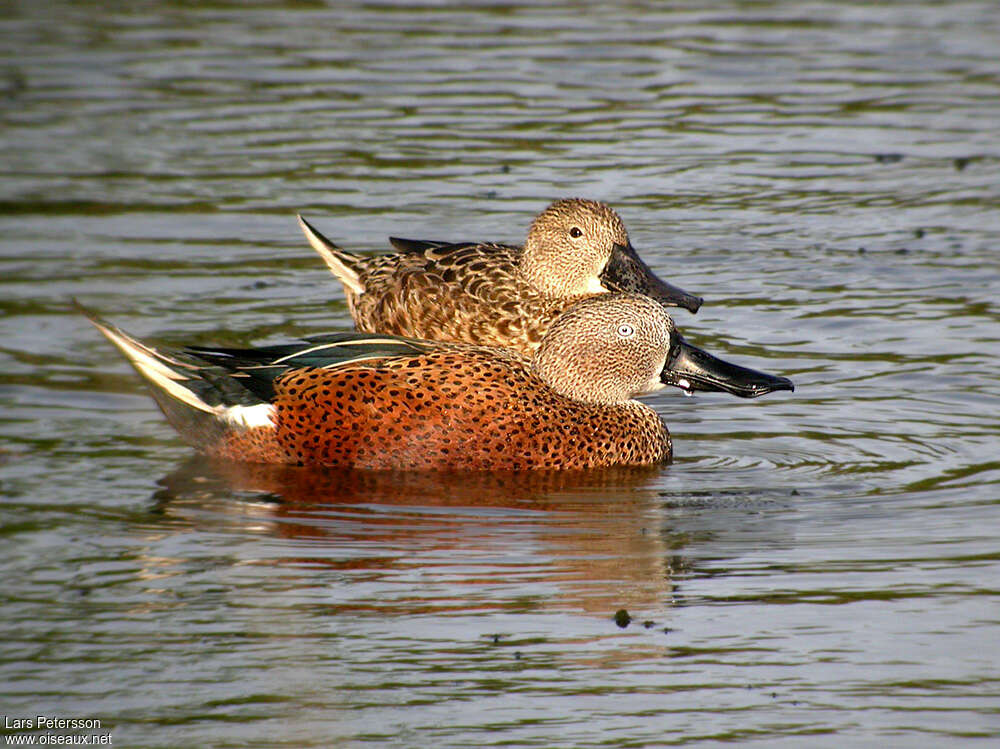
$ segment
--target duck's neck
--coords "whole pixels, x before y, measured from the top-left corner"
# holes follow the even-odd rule
[[[600,282],[595,272],[585,266],[575,257],[561,250],[553,250],[527,245],[520,263],[520,270],[526,281],[539,292],[547,296],[562,298],[589,296],[609,291]]]
[[[617,405],[630,400],[628,389],[614,373],[587,358],[584,345],[564,344],[557,349],[543,341],[532,356],[532,367],[541,380],[559,394],[588,404]]]

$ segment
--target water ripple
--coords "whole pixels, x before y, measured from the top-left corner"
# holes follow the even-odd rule
[[[761,738],[767,744],[894,742],[921,746],[996,735],[995,617],[1000,315],[996,209],[999,15],[989,3],[824,3],[448,5],[385,2],[348,6],[293,3],[89,5],[43,1],[12,6],[0,22],[0,482],[5,546],[0,688],[7,713],[100,717],[119,743],[290,745],[711,744]],[[342,291],[298,234],[293,215],[302,210],[349,249],[385,250],[387,235],[522,241],[531,217],[551,199],[574,193],[608,200],[620,211],[641,254],[659,273],[707,298],[697,317],[678,311],[677,325],[692,342],[732,361],[792,377],[798,389],[747,402],[717,395],[651,397],[674,434],[676,462],[647,471],[551,477],[351,475],[194,465],[131,372],[67,305],[77,296],[139,335],[163,342],[250,345],[350,326]]]

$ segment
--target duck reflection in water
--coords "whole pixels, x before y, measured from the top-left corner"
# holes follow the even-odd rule
[[[414,571],[427,576],[428,589],[388,600],[363,602],[386,615],[406,615],[430,610],[453,611],[493,608],[512,612],[511,593],[483,595],[483,586],[516,587],[516,606],[528,611],[559,609],[610,617],[620,607],[636,612],[660,611],[673,594],[671,575],[683,561],[676,550],[667,549],[659,525],[659,495],[653,487],[663,470],[649,467],[566,471],[444,473],[403,471],[390,472],[250,464],[196,457],[162,479],[154,509],[170,527],[202,531],[223,528],[230,532],[279,538],[284,549],[253,562],[281,567],[361,571],[368,582],[394,584]],[[355,602],[345,606],[345,611],[359,606],[349,589],[340,591]],[[349,586],[354,577],[337,574],[337,580]]]

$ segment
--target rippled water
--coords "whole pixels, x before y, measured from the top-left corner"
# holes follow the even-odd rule
[[[388,2],[328,8],[321,3],[36,3],[6,4],[0,23],[0,545],[0,706],[4,715],[98,718],[120,746],[209,746],[646,746],[759,740],[764,746],[939,745],[1000,735],[998,572],[1000,512],[1000,308],[1000,79],[995,61],[1000,18],[993,3],[746,3],[724,5],[556,2],[541,6]],[[348,248],[384,249],[386,235],[522,240],[531,217],[552,198],[572,195],[606,199],[620,211],[642,256],[663,276],[707,298],[699,315],[675,315],[688,338],[726,358],[792,377],[799,388],[755,401],[665,393],[651,399],[673,430],[677,460],[667,468],[545,476],[428,476],[237,468],[198,460],[174,436],[129,368],[67,304],[75,296],[140,336],[171,343],[262,343],[349,326],[342,292],[297,232],[296,211]]]

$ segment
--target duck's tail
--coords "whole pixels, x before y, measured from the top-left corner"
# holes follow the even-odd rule
[[[234,432],[262,427],[274,428],[273,406],[233,377],[232,373],[187,353],[158,351],[104,320],[75,302],[75,306],[126,358],[149,385],[152,395],[168,420],[186,441],[198,448],[210,451]]]
[[[331,271],[344,285],[349,292],[359,295],[365,293],[365,287],[361,280],[361,273],[363,265],[363,259],[343,250],[324,236],[300,215],[297,215],[299,224],[311,246],[323,259]]]

